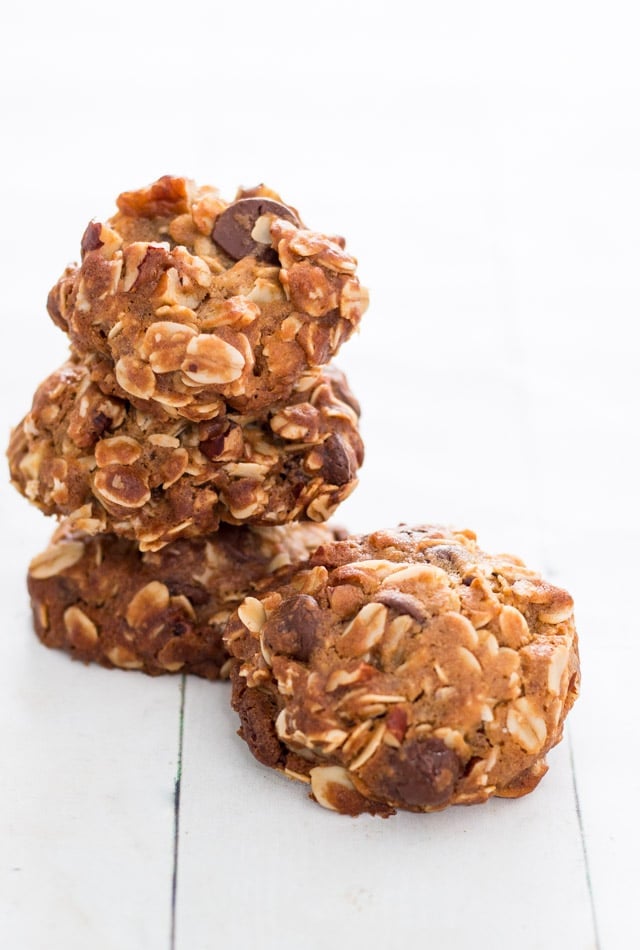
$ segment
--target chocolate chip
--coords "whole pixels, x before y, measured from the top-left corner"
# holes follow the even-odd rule
[[[191,631],[192,628],[190,624],[186,623],[181,619],[179,619],[170,624],[170,630],[171,636],[179,637],[183,636],[186,632]]]
[[[283,218],[297,225],[299,221],[289,208],[271,199],[260,197],[247,197],[236,201],[217,217],[211,237],[232,259],[237,260],[250,256],[275,264],[279,262],[277,254],[269,245],[255,241],[251,234],[257,221],[263,214],[272,214],[279,218]]]
[[[265,644],[269,650],[275,653],[287,655],[306,663],[309,659],[317,640],[317,633],[322,621],[322,612],[313,598],[307,595],[297,595],[284,603],[268,620],[262,631]]]
[[[100,223],[92,221],[87,227],[81,240],[81,253],[82,259],[89,252],[98,249],[104,245],[100,238],[102,227]]]
[[[398,750],[384,745],[380,752],[371,759],[361,774],[362,779],[373,788],[376,797],[380,796],[388,801],[413,807],[433,807],[444,805],[451,797],[462,770],[461,762],[455,752],[447,747],[441,739],[431,738],[422,741],[414,739],[402,745]]]
[[[382,591],[376,595],[375,601],[393,609],[401,614],[406,614],[421,622],[425,620],[426,614],[425,610],[421,602],[414,596],[394,590]]]
[[[338,434],[332,434],[323,444],[322,449],[324,458],[321,470],[322,475],[327,484],[341,486],[348,483],[354,475],[352,464],[343,439]]]
[[[425,555],[429,563],[439,566],[447,572],[459,572],[463,571],[466,564],[464,553],[459,547],[448,545],[437,545],[425,550]]]

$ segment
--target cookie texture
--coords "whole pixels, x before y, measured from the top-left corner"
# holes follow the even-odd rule
[[[210,538],[176,541],[155,552],[141,552],[134,542],[108,534],[93,536],[77,531],[67,520],[57,529],[48,548],[32,560],[27,576],[36,633],[46,646],[67,651],[74,659],[153,674],[189,672],[213,680],[224,674],[227,655],[220,636],[231,611],[249,594],[292,566],[300,565],[318,545],[341,536],[341,530],[311,523],[269,528],[255,528],[224,525]]]
[[[8,455],[14,486],[46,513],[70,517],[76,529],[94,533],[108,532],[138,541],[142,550],[153,550],[181,537],[205,537],[217,530],[220,522],[275,525],[293,521],[325,521],[357,485],[357,471],[363,460],[363,446],[358,431],[359,408],[341,373],[329,367],[310,370],[299,379],[288,401],[261,414],[228,413],[199,423],[170,415],[149,401],[139,406],[108,393],[102,364],[78,359],[70,361],[38,387],[30,413],[12,433]]]
[[[302,375],[311,368],[326,364],[356,329],[369,300],[356,275],[356,260],[344,250],[344,239],[311,231],[302,225],[298,212],[267,187],[240,190],[233,202],[224,201],[213,186],[198,187],[187,178],[164,176],[150,186],[118,196],[116,214],[103,223],[92,221],[81,240],[82,263],[68,268],[49,294],[48,311],[54,322],[68,333],[77,352],[101,355],[111,361],[120,396],[153,401],[172,413],[195,421],[221,415],[228,405],[238,412],[255,412],[288,398]]]
[[[241,719],[240,733],[258,760],[310,785],[312,796],[322,805],[339,812],[389,815],[399,808],[425,813],[451,805],[483,802],[491,796],[518,797],[532,790],[546,771],[545,755],[562,737],[563,722],[576,697],[579,684],[579,658],[571,597],[510,555],[489,556],[478,547],[474,533],[435,526],[395,529],[323,544],[285,584],[245,600],[230,618],[223,638],[232,657],[233,704]]]

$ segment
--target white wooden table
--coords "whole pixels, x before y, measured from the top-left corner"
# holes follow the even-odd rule
[[[46,292],[77,248],[89,217],[110,214],[116,193],[170,171],[233,188],[264,179],[300,208],[310,225],[346,233],[373,299],[359,335],[338,359],[362,403],[367,456],[359,489],[338,513],[354,532],[426,520],[472,527],[487,550],[518,553],[575,596],[584,688],[541,786],[529,797],[423,816],[400,814],[388,820],[338,817],[310,803],[303,789],[257,764],[237,735],[226,684],[84,667],[40,646],[31,629],[25,577],[28,560],[44,546],[54,526],[6,485],[2,490],[0,686],[3,762],[0,780],[0,946],[18,950],[180,950],[422,946],[452,950],[625,950],[640,947],[640,848],[637,678],[640,667],[639,593],[638,320],[640,297],[640,89],[634,8],[492,4],[397,4],[328,2],[317,10],[290,3],[218,10],[198,2],[179,12],[115,2],[93,21],[86,6],[63,0],[33,20],[33,10],[3,14],[0,97],[4,133],[0,246],[3,266],[1,426],[3,438],[28,408],[35,385],[65,359],[65,341],[45,315]]]

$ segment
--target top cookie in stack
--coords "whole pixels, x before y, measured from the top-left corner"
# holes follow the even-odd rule
[[[48,307],[52,320],[67,332],[77,353],[104,356],[114,368],[116,394],[128,399],[151,401],[170,413],[194,420],[212,419],[229,410],[258,412],[288,399],[304,372],[327,363],[358,325],[369,300],[355,275],[357,261],[344,250],[344,239],[306,230],[297,212],[264,186],[239,192],[233,203],[224,202],[213,187],[198,187],[188,179],[165,176],[147,188],[119,195],[116,214],[104,223],[91,222],[82,239],[82,263],[68,269],[50,293]]]

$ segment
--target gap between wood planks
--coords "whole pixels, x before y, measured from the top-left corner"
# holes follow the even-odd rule
[[[581,809],[572,739],[569,725],[565,722],[565,736],[563,740],[568,746],[574,802],[583,860],[583,867],[590,908],[594,940],[594,950],[601,950],[602,946],[600,938],[594,891],[593,890],[587,844]],[[554,584],[557,573],[549,556],[549,552],[543,536],[542,541],[542,558],[544,565],[544,575]]]
[[[594,933],[595,950],[601,950],[601,946],[596,909],[591,877],[588,853],[577,784],[577,778],[576,774],[572,741],[570,731],[565,739],[568,743],[575,805],[580,834],[584,866],[584,870],[591,911],[592,924]]]
[[[173,863],[171,893],[171,915],[170,938],[170,950],[175,950],[176,944],[176,911],[178,876],[179,840],[180,818],[180,799],[182,772],[185,700],[186,690],[186,675],[182,673],[180,687],[180,698],[179,731],[177,765],[174,787],[174,818],[173,841]]]
[[[534,485],[545,485],[545,474],[541,469],[539,456],[534,453],[529,471],[529,479],[527,490],[531,506],[537,516],[535,520],[537,549],[541,558],[539,568],[543,573],[544,577],[553,582],[557,572],[554,566],[553,555],[549,548],[549,538],[545,522],[545,506],[540,504],[540,495],[534,490]],[[534,394],[527,382],[528,377],[527,352],[520,319],[516,316],[511,325],[510,349],[515,362],[519,367],[518,377],[520,384],[515,391],[520,390],[521,407],[533,430],[534,436],[539,434],[540,420],[535,410],[536,406]],[[580,837],[583,860],[583,871],[589,900],[594,941],[594,950],[602,950],[598,926],[595,899],[592,884],[586,838],[582,817],[573,749],[569,727],[565,725],[566,735],[564,741],[568,743],[574,802]],[[508,261],[502,260],[505,275],[510,269]],[[514,308],[514,299],[506,302]]]

